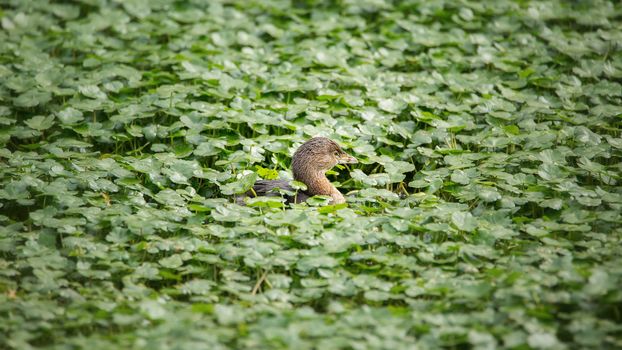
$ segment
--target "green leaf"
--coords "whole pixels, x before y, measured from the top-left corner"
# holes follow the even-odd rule
[[[87,97],[95,99],[100,99],[102,100],[107,98],[107,95],[102,91],[100,89],[97,85],[83,85],[85,86],[80,86],[78,89],[80,93]]]
[[[260,207],[279,208],[284,205],[285,199],[281,197],[268,197],[260,196],[258,197],[248,198],[245,203],[250,207]]]
[[[309,198],[309,199],[305,202],[311,206],[323,206],[328,205],[328,204],[332,199],[332,197],[323,195],[317,195]]]
[[[33,90],[30,90],[20,95],[15,99],[14,98],[13,104],[17,107],[25,107],[23,108],[33,107],[44,104],[50,101],[52,97],[49,92]]]
[[[471,213],[467,212],[454,212],[451,216],[452,223],[460,230],[464,231],[469,232],[473,231],[477,226],[477,219],[474,218]]]
[[[260,166],[256,166],[256,171],[259,176],[260,177],[267,180],[277,180],[279,177],[278,171],[277,171],[273,169],[264,168]]]
[[[143,300],[139,305],[141,312],[145,314],[149,319],[156,320],[161,320],[165,318],[167,314],[166,310],[158,301],[154,300]]]
[[[237,180],[233,182],[224,185],[220,187],[223,194],[227,195],[240,194],[244,193],[250,190],[252,186],[253,186],[257,179],[257,173],[250,173],[243,176]]]
[[[470,183],[470,179],[466,173],[464,171],[460,170],[456,170],[452,173],[451,177],[451,181],[464,185],[468,185]]]
[[[168,268],[175,269],[183,265],[183,262],[180,255],[179,254],[175,254],[165,258],[159,260],[159,264],[164,267]]]
[[[482,188],[481,188],[478,194],[481,199],[486,202],[493,202],[498,200],[501,199],[501,196],[495,188],[489,187],[484,187]]]
[[[72,107],[68,107],[57,113],[58,120],[59,119],[63,124],[68,125],[70,125],[75,124],[83,120],[84,120],[82,112]]]
[[[26,121],[25,120],[25,124],[29,126],[31,128],[40,131],[46,130],[50,128],[54,125],[54,118],[53,114],[48,116],[36,116]]]
[[[551,333],[531,333],[527,339],[527,343],[532,347],[536,349],[551,349],[552,347],[559,346],[559,342],[555,335]]]
[[[402,101],[395,98],[391,98],[389,99],[383,99],[378,102],[378,107],[384,111],[391,113],[398,114],[406,107],[406,104]]]

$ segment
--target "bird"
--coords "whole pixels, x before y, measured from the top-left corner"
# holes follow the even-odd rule
[[[307,188],[305,191],[299,191],[293,196],[286,196],[286,203],[300,203],[304,202],[309,198],[316,195],[323,195],[331,197],[329,204],[341,204],[346,202],[345,198],[341,192],[326,178],[325,173],[337,164],[353,164],[358,163],[358,160],[344,151],[335,141],[325,137],[313,137],[304,143],[295,151],[292,161],[292,171],[294,180],[304,183]],[[278,189],[294,192],[297,191],[290,185],[288,180],[259,180],[254,183],[253,190],[249,193],[259,196],[279,196]]]

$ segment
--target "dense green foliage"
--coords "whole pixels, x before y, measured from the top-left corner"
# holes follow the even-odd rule
[[[83,0],[77,1],[1,0],[0,26],[0,348],[179,349],[259,348],[332,349],[470,348],[563,349],[622,347],[622,117],[622,6],[616,1],[471,1],[429,0],[253,1]],[[257,198],[244,207],[233,204],[233,195],[245,191],[258,177],[288,177],[291,152],[310,136],[331,136],[362,162],[352,167],[335,168],[328,176],[348,197],[348,206],[326,206],[322,197],[305,204],[285,207],[279,199]]]

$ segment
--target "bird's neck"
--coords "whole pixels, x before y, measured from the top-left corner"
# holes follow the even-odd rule
[[[320,170],[312,171],[300,172],[295,174],[295,180],[305,183],[307,187],[307,192],[311,195],[330,195],[333,191],[334,187],[326,177],[325,172]]]
[[[309,172],[295,173],[295,180],[305,183],[307,187],[307,193],[312,196],[315,195],[324,195],[332,197],[331,203],[334,204],[344,203],[345,199],[341,193],[334,187],[326,177],[324,171],[316,171],[314,172]]]

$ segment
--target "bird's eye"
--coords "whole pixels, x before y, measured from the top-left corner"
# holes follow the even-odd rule
[[[335,151],[334,154],[335,157],[339,156],[339,152],[337,151]]]

